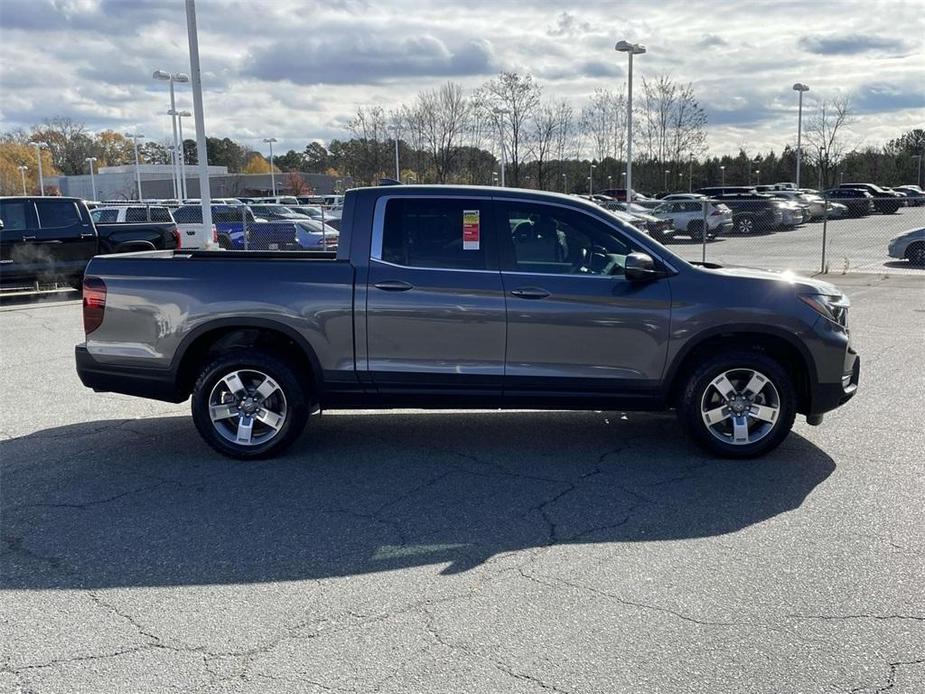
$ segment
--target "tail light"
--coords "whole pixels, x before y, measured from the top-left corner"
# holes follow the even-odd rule
[[[103,279],[96,277],[85,277],[83,281],[83,319],[85,334],[88,335],[97,329],[103,321],[106,302],[107,289]]]
[[[174,239],[175,243],[175,248],[178,249],[182,248],[182,237],[178,228],[176,227],[171,228],[171,233]]]
[[[217,227],[214,223],[211,228],[211,238],[212,242],[217,244],[218,242],[218,231]]]

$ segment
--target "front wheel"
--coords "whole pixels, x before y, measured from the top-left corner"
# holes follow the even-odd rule
[[[239,351],[219,357],[202,370],[194,388],[191,405],[194,422],[201,436],[214,449],[227,456],[240,459],[258,459],[270,457],[283,451],[300,435],[306,423],[309,410],[303,385],[293,369],[273,355],[258,351]]]
[[[918,242],[909,246],[904,254],[911,264],[918,266],[925,266],[925,242]]]
[[[778,446],[791,430],[796,415],[796,398],[792,380],[778,362],[759,352],[738,351],[717,355],[702,362],[689,377],[678,404],[678,415],[686,430],[698,444],[713,454],[730,458],[750,458],[762,455]]]

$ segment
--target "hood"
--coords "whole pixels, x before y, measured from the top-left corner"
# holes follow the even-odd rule
[[[841,296],[842,292],[833,284],[813,278],[801,276],[789,271],[775,271],[746,267],[731,266],[710,269],[710,272],[728,277],[772,281],[791,284],[801,293],[813,293],[834,296]]]

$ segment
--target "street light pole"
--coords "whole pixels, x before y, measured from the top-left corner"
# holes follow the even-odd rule
[[[566,173],[562,173],[563,185],[563,190],[564,194],[568,194],[568,188],[567,175]]]
[[[90,175],[93,200],[96,201],[97,199],[97,194],[95,184],[94,171],[93,167],[95,162],[97,161],[97,157],[89,157],[84,160],[89,164],[89,169]]]
[[[36,152],[38,163],[38,168],[40,192],[41,197],[45,195],[44,188],[43,168],[42,166],[41,149],[47,148],[47,144],[40,142],[32,142],[31,144],[36,148]]]
[[[182,123],[183,118],[193,116],[189,111],[181,111],[176,114],[177,118],[180,142],[179,156],[180,172],[180,194],[183,200],[187,198],[187,190],[185,170],[185,153]]]
[[[692,186],[693,164],[693,154],[692,151],[689,155],[689,193],[692,192]]]
[[[633,66],[633,56],[646,53],[646,48],[640,44],[631,44],[623,39],[615,44],[615,50],[619,52],[624,52],[628,54],[627,110],[627,153],[626,176],[626,201],[628,205],[632,202],[632,88]]]
[[[593,172],[597,166],[592,163],[591,162],[589,172],[589,195],[593,195]]]
[[[756,185],[760,185],[760,170],[755,170],[756,180]]]
[[[181,170],[180,159],[182,151],[182,145],[178,145],[177,138],[177,125],[174,82],[185,83],[190,81],[189,75],[185,73],[171,73],[161,70],[155,70],[152,77],[156,80],[169,82],[170,100],[170,109],[168,113],[172,118],[172,123],[174,150],[173,172],[174,184],[174,193],[176,197],[182,197],[182,185],[180,181]]]
[[[721,165],[720,167],[721,173],[721,185],[725,186],[725,165]]]
[[[275,174],[273,164],[273,143],[278,141],[275,137],[270,137],[263,140],[264,142],[269,144],[270,166],[272,194],[274,196],[276,196]]]
[[[668,191],[668,176],[670,172],[669,170],[665,170],[664,173],[664,187],[666,194]]]
[[[135,171],[137,190],[138,200],[142,201],[142,190],[140,174],[140,166],[138,146],[138,139],[143,139],[145,136],[136,132],[134,133],[126,133],[125,136],[132,138],[133,142],[134,156]]]
[[[23,194],[25,197],[28,193],[27,192],[25,173],[28,167],[24,165],[19,165],[18,170],[20,171],[22,183]]]
[[[501,167],[500,171],[501,175],[501,187],[506,187],[505,168],[506,170],[506,151],[504,135],[504,125],[502,116],[508,115],[511,112],[507,109],[495,108],[491,111],[495,117],[496,122],[498,126],[501,146]]]
[[[796,156],[796,168],[795,183],[798,190],[800,188],[801,170],[801,140],[802,118],[802,107],[803,93],[810,90],[807,85],[800,83],[795,83],[791,89],[798,91],[798,136]]]
[[[201,202],[203,225],[207,233],[211,235],[212,225],[211,195],[208,168],[208,159],[204,120],[201,75],[196,18],[195,0],[186,0],[186,10],[190,59],[192,88],[197,140],[197,156],[198,160],[200,197]]]

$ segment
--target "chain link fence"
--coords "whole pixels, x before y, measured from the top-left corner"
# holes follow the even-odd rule
[[[671,220],[672,230],[660,232],[662,242],[682,258],[693,261],[815,273],[876,272],[925,272],[925,222],[925,198],[907,199],[891,196],[873,196],[855,191],[840,191],[816,196],[782,196],[780,201],[742,196],[694,197],[663,201],[648,210],[649,215],[661,220]]]

